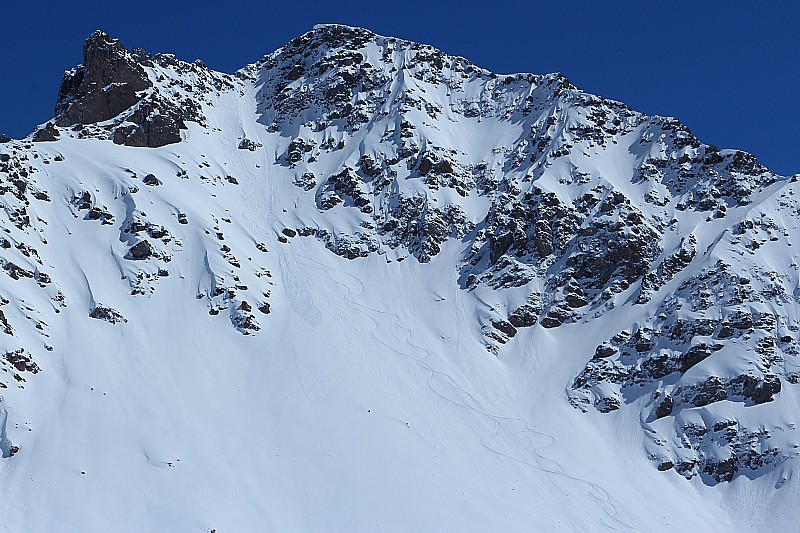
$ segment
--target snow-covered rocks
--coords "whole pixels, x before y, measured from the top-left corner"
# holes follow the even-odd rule
[[[65,75],[54,118],[24,140],[0,143],[0,203],[5,233],[0,239],[0,353],[5,353],[0,381],[15,421],[39,416],[43,434],[3,428],[0,438],[5,461],[19,439],[18,465],[38,438],[73,439],[72,430],[53,429],[50,409],[76,397],[98,418],[130,412],[126,399],[107,409],[83,396],[101,381],[127,393],[156,420],[162,408],[151,403],[190,397],[160,424],[164,444],[148,442],[130,452],[131,476],[146,479],[153,464],[195,473],[177,482],[182,490],[203,492],[198,472],[250,493],[272,467],[297,480],[297,464],[326,464],[304,473],[327,486],[326,471],[359,459],[320,443],[357,434],[394,457],[414,450],[464,485],[468,499],[505,512],[517,526],[533,501],[549,501],[543,524],[563,527],[557,502],[580,495],[575,527],[602,522],[646,524],[635,509],[668,490],[683,503],[682,524],[696,524],[698,509],[740,476],[763,481],[787,476],[797,461],[797,385],[800,380],[798,268],[791,249],[799,238],[797,183],[768,171],[751,155],[702,143],[675,119],[647,116],[622,104],[583,93],[562,75],[496,74],[427,46],[339,25],[322,25],[232,76],[169,56],[129,50],[101,31],[87,40],[84,64]],[[216,472],[196,446],[212,427],[225,427],[214,438],[236,438],[247,466]],[[345,489],[348,495],[385,489],[362,478]],[[434,492],[423,492],[446,509],[465,510]],[[495,478],[522,494],[496,497]],[[667,475],[702,479],[675,489]],[[253,510],[240,523],[263,525],[262,512]],[[464,479],[465,463],[490,465]],[[81,428],[82,409],[62,415]],[[385,466],[387,457],[375,457],[366,471]],[[305,455],[284,462],[280,455],[298,449]],[[491,511],[473,517],[489,529]],[[601,489],[608,481],[635,491]],[[179,447],[193,460],[175,460]]]

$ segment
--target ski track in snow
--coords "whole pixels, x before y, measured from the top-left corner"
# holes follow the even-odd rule
[[[322,320],[322,315],[311,294],[308,281],[300,277],[290,263],[299,263],[295,256],[299,256],[308,261],[305,266],[315,267],[326,275],[331,281],[345,290],[344,296],[353,307],[373,323],[371,334],[375,340],[393,353],[413,361],[430,374],[426,381],[429,388],[433,393],[447,402],[488,419],[496,427],[492,433],[480,438],[481,443],[488,451],[535,470],[545,473],[552,484],[558,488],[557,480],[573,482],[588,487],[587,494],[596,501],[606,518],[601,521],[611,531],[642,531],[618,518],[618,507],[607,490],[595,483],[567,473],[561,464],[542,455],[540,450],[553,446],[556,440],[552,435],[532,428],[521,418],[500,416],[482,410],[473,396],[458,385],[451,376],[435,369],[424,361],[430,358],[429,350],[410,342],[414,332],[401,324],[399,315],[367,306],[355,300],[363,293],[364,284],[353,275],[318,262],[296,251],[287,252],[279,242],[274,250],[278,255],[281,279],[288,298],[294,311],[310,325],[319,325]],[[223,144],[230,161],[239,161],[246,174],[242,198],[247,209],[241,215],[251,223],[254,234],[268,242],[278,232],[281,225],[274,215],[277,209],[275,199],[278,194],[269,172],[272,163],[265,152],[261,167],[263,174],[261,183],[265,185],[266,191],[262,192],[255,174],[232,145],[228,136],[223,136]],[[525,433],[547,440],[546,444],[531,447],[535,456],[532,461],[499,450],[490,445],[491,439],[503,433],[515,434],[505,426],[514,423],[522,425],[518,435],[522,442],[531,442]],[[390,317],[395,326],[406,333],[406,343],[412,351],[423,352],[424,356],[420,358],[399,350],[379,338],[376,334],[378,322],[370,312]],[[231,132],[243,130],[236,124],[244,124],[242,113],[237,107],[234,120],[229,112],[227,122]],[[458,401],[433,385],[437,377],[441,378],[440,382],[468,401]],[[354,293],[350,286],[329,275],[330,270],[358,282],[358,292]],[[515,449],[521,448],[514,437],[503,437],[506,443],[511,442]],[[268,145],[261,136],[260,128],[253,127],[261,144]],[[564,517],[570,517],[570,512],[560,502]],[[265,220],[273,225],[272,232],[261,220]],[[540,466],[539,461],[551,463],[551,467]],[[463,317],[463,309],[459,303],[459,307]]]
[[[279,242],[274,251],[278,254],[280,273],[284,289],[294,311],[310,325],[320,325],[322,316],[311,295],[308,282],[297,275],[297,269],[291,268],[290,263],[300,263],[294,256],[300,256],[306,261],[305,265],[322,271],[330,281],[344,289],[344,297],[361,314],[373,323],[371,335],[378,343],[399,356],[413,361],[429,373],[426,383],[430,390],[444,401],[485,418],[495,426],[494,432],[479,438],[483,447],[493,453],[532,469],[545,473],[554,487],[559,487],[556,480],[574,482],[588,487],[587,494],[595,500],[606,517],[601,522],[611,531],[641,531],[617,518],[617,507],[607,491],[596,483],[568,474],[560,463],[542,455],[540,451],[555,444],[556,439],[550,434],[532,429],[522,418],[500,416],[484,411],[472,395],[459,386],[449,374],[436,370],[426,362],[430,357],[429,349],[411,343],[412,330],[402,325],[400,315],[367,306],[355,300],[364,292],[364,284],[353,275],[318,262],[296,251],[287,252]],[[265,154],[262,166],[262,182],[267,190],[263,192],[258,186],[257,177],[232,144],[227,134],[221,141],[230,161],[239,161],[246,174],[242,198],[247,209],[241,215],[251,223],[254,234],[266,241],[270,241],[279,230],[280,223],[273,214],[277,208],[274,200],[277,195],[269,170],[271,163]],[[490,444],[491,440],[502,433],[515,434],[505,426],[514,423],[522,425],[517,438],[530,443],[535,456],[532,461],[501,451]],[[395,348],[377,336],[378,322],[371,312],[391,318],[395,327],[404,331],[406,335],[405,341],[411,350],[424,353],[421,358]],[[236,124],[244,124],[242,114],[237,107],[234,120],[229,109],[227,122],[230,134],[240,130],[245,138],[245,132]],[[356,282],[358,287],[357,293],[347,284],[336,279],[329,274],[331,270]],[[442,384],[466,401],[459,401],[435,386],[434,382]],[[513,435],[502,439],[518,450],[519,445]],[[545,439],[546,443],[536,446],[526,434]],[[254,127],[260,143],[265,144],[259,129]],[[560,503],[564,517],[570,517],[570,512]],[[550,468],[539,465],[539,461],[552,463]],[[272,232],[263,222],[264,219],[273,225]]]
[[[642,531],[637,528],[622,521],[618,516],[618,505],[606,490],[598,484],[567,473],[561,464],[542,455],[541,451],[556,444],[556,440],[551,434],[531,428],[525,420],[515,417],[510,417],[494,414],[481,409],[477,400],[468,392],[456,384],[455,380],[448,374],[434,368],[425,361],[430,359],[430,350],[411,342],[413,331],[401,323],[400,315],[368,306],[355,300],[364,293],[364,285],[356,276],[319,262],[295,250],[294,254],[304,259],[304,265],[322,271],[330,281],[344,289],[343,295],[347,301],[373,324],[371,334],[375,341],[399,356],[413,361],[429,373],[426,383],[431,391],[445,401],[489,420],[495,426],[495,430],[490,434],[480,438],[482,445],[491,452],[547,475],[547,479],[557,488],[565,492],[568,490],[558,486],[558,481],[574,482],[589,488],[586,493],[595,500],[606,517],[602,521],[603,525],[614,531]],[[425,353],[421,358],[397,349],[377,336],[378,321],[371,312],[391,318],[395,327],[404,331],[406,335],[405,342],[413,351]],[[502,433],[510,435],[501,439],[517,451],[525,449],[518,442],[528,442],[534,454],[533,462],[500,450],[490,445],[490,440]],[[358,290],[354,291],[348,284],[336,279],[330,275],[329,271],[350,278],[358,284]],[[527,434],[544,439],[547,443],[539,445],[534,444]],[[453,397],[433,384],[440,383],[454,392]],[[520,430],[508,429],[507,424],[521,424]],[[570,512],[560,503],[564,516],[570,516]],[[550,467],[542,466],[539,461],[550,463]],[[458,396],[467,401],[459,401]]]

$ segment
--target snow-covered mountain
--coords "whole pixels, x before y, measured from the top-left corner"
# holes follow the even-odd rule
[[[230,76],[168,55],[131,50],[99,30],[84,45],[84,64],[64,74],[53,118],[25,139],[0,142],[0,262],[0,395],[0,530],[15,531],[439,531],[665,531],[685,527],[698,531],[785,530],[800,521],[800,481],[793,479],[800,445],[800,267],[792,246],[800,241],[800,183],[762,167],[753,155],[702,143],[678,120],[638,113],[623,104],[584,93],[559,74],[495,74],[434,48],[341,25],[322,25]]]

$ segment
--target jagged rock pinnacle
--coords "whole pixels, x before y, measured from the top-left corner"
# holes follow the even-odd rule
[[[138,102],[137,93],[152,86],[142,66],[129,54],[121,43],[104,32],[97,30],[85,42],[83,50],[84,61],[83,65],[65,73],[59,92],[56,108],[56,125],[62,127],[100,122],[113,118]]]

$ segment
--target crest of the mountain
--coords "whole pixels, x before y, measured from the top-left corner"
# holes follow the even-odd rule
[[[447,260],[452,283],[478,310],[463,327],[474,329],[487,357],[502,357],[541,337],[591,334],[591,352],[578,354],[582,369],[565,387],[574,408],[605,413],[636,412],[646,434],[648,454],[658,468],[715,483],[743,474],[755,478],[798,456],[797,413],[790,408],[800,379],[798,267],[790,250],[800,239],[796,180],[773,174],[749,154],[702,143],[678,120],[639,113],[621,103],[582,92],[561,75],[495,74],[432,47],[341,25],[322,25],[230,76],[163,54],[129,51],[105,33],[95,32],[84,45],[84,64],[65,73],[53,118],[26,140],[0,144],[0,189],[7,236],[2,239],[3,299],[0,320],[5,331],[6,365],[23,380],[38,372],[41,353],[52,349],[46,332],[76,308],[88,319],[121,329],[136,327],[129,314],[168,283],[175,302],[206,307],[211,321],[221,314],[242,334],[268,335],[266,323],[287,309],[273,293],[302,285],[286,265],[296,240],[305,239],[351,261],[417,262],[421,270]],[[50,251],[48,234],[57,225],[91,240],[98,267],[79,284],[62,272],[81,262]],[[112,277],[130,298],[110,290],[94,294],[92,277]],[[320,320],[311,305],[297,304],[293,312],[313,325]],[[88,167],[76,138],[103,156]],[[21,287],[38,289],[35,298],[24,297]],[[129,147],[164,148],[131,153]]]

